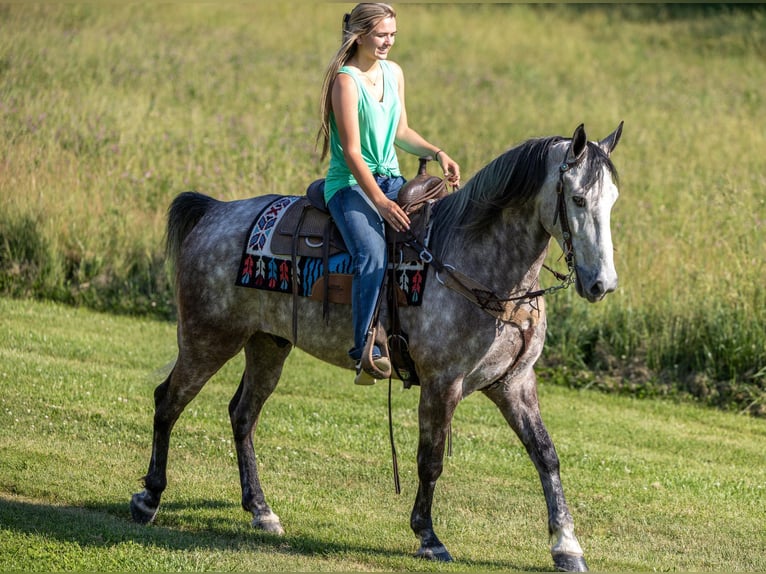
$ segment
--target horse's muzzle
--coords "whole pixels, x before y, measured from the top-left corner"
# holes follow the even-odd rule
[[[616,275],[610,277],[599,274],[589,280],[586,273],[582,273],[580,269],[577,269],[576,276],[575,285],[578,295],[593,303],[600,301],[608,294],[616,290],[618,283],[618,279]]]

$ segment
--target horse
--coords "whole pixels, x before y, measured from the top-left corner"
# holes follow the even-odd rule
[[[436,561],[452,561],[452,556],[433,530],[432,508],[435,486],[442,472],[446,441],[457,404],[471,393],[481,392],[493,403],[522,442],[539,475],[547,507],[550,551],[557,570],[588,571],[563,491],[558,454],[540,415],[534,366],[543,349],[547,322],[544,302],[547,291],[540,289],[539,277],[553,236],[565,254],[578,296],[597,303],[617,287],[610,224],[611,209],[618,196],[618,174],[610,157],[622,134],[623,123],[602,141],[589,141],[581,123],[570,138],[559,136],[532,138],[504,152],[474,174],[466,184],[435,203],[427,254],[442,265],[428,267],[428,288],[419,307],[401,307],[399,321],[409,337],[409,349],[420,383],[417,464],[419,483],[409,523],[420,544],[415,556]],[[250,224],[274,195],[224,202],[193,191],[179,194],[168,209],[166,248],[175,269],[178,354],[170,375],[156,388],[151,456],[142,491],[131,496],[132,520],[144,524],[154,520],[167,484],[166,471],[171,431],[182,412],[217,370],[244,349],[245,366],[241,381],[228,406],[241,481],[243,510],[252,513],[252,527],[271,533],[285,534],[279,517],[268,504],[259,479],[253,443],[254,431],[264,404],[278,384],[285,361],[294,345],[331,365],[354,368],[345,351],[353,344],[350,306],[333,305],[328,319],[323,316],[322,303],[305,298],[235,286],[234,280]],[[466,278],[492,293],[502,312],[491,312],[444,279],[457,274],[457,283]],[[293,340],[293,305],[297,305],[299,341]]]

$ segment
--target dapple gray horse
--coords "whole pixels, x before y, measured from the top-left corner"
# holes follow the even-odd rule
[[[418,465],[419,485],[410,519],[411,528],[420,540],[419,557],[444,561],[453,559],[434,531],[431,513],[435,485],[443,469],[445,441],[455,408],[462,399],[479,390],[495,404],[521,440],[539,474],[547,506],[552,558],[558,570],[587,571],[561,484],[558,456],[540,415],[534,366],[543,349],[546,327],[544,297],[537,283],[552,236],[565,251],[578,295],[595,303],[617,287],[609,215],[618,195],[616,170],[609,156],[621,137],[622,124],[601,142],[589,141],[581,124],[571,138],[553,137],[530,139],[499,156],[475,174],[466,185],[435,204],[429,251],[442,266],[429,266],[429,286],[420,307],[401,308],[400,319],[420,383]],[[274,196],[222,202],[197,193],[183,193],[176,198],[169,209],[167,247],[175,267],[179,352],[170,376],[156,388],[152,453],[142,492],[132,495],[131,510],[134,520],[145,524],[155,519],[165,487],[170,433],[182,412],[216,371],[244,348],[246,363],[240,384],[229,405],[242,488],[242,507],[253,514],[253,526],[279,535],[284,532],[279,517],[270,508],[260,484],[252,439],[263,405],[277,386],[285,361],[292,348],[293,298],[288,295],[238,287],[234,283],[248,230],[255,217]],[[352,344],[351,312],[349,306],[333,306],[329,322],[324,321],[321,302],[298,298],[299,348],[336,366],[353,368],[346,351]],[[492,313],[450,286],[438,272],[455,272],[486,288],[503,307],[502,313]]]

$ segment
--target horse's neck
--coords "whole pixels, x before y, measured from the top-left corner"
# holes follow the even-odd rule
[[[535,289],[540,271],[544,262],[550,237],[531,213],[521,213],[508,208],[504,214],[482,232],[481,236],[473,240],[462,237],[451,254],[455,263],[446,259],[444,263],[451,263],[461,270],[500,294]]]

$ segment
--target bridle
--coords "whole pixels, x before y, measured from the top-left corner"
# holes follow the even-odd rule
[[[562,232],[562,238],[564,254],[569,274],[570,284],[573,280],[575,267],[575,254],[572,239],[572,235],[569,221],[564,192],[564,174],[580,163],[585,154],[581,153],[579,156],[570,161],[565,161],[559,165],[559,176],[556,189],[557,195],[557,204],[553,222],[554,228],[559,220]],[[569,156],[571,149],[571,143],[565,157]]]

